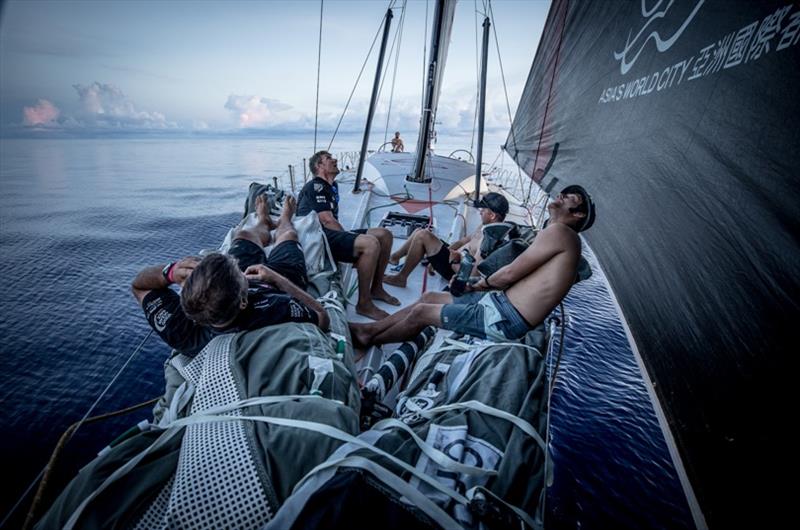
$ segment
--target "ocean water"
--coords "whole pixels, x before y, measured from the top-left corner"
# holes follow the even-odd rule
[[[216,247],[240,217],[248,184],[253,181],[269,182],[275,176],[288,188],[287,165],[296,165],[296,182],[302,182],[302,158],[312,153],[312,140],[306,137],[252,138],[142,138],[30,140],[0,139],[0,404],[0,458],[3,472],[0,519],[45,465],[61,433],[84,415],[150,330],[128,287],[139,269]],[[566,302],[569,324],[552,404],[551,424],[554,483],[548,494],[548,526],[556,528],[682,528],[691,526],[691,518],[640,373],[614,309],[600,269],[595,276],[575,287]],[[142,346],[110,391],[99,401],[93,415],[116,410],[159,396],[163,390],[163,365],[169,350],[153,335]],[[147,409],[83,427],[65,448],[51,482],[54,493],[113,438],[151,413]],[[360,138],[343,136],[331,150],[335,154],[358,150]],[[469,138],[463,144],[453,143],[452,150],[469,145]],[[7,527],[19,526],[19,515]],[[352,164],[346,155],[341,165]],[[25,514],[30,498],[22,504]]]

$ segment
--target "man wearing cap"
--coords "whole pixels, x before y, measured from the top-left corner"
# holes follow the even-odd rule
[[[581,245],[578,233],[591,227],[595,219],[595,207],[588,193],[581,186],[567,186],[548,206],[550,216],[548,224],[537,236],[532,244],[512,262],[467,288],[467,293],[459,298],[447,293],[427,292],[418,302],[382,320],[369,324],[350,324],[351,332],[357,346],[401,342],[417,335],[427,324],[480,338],[496,341],[517,340],[543,321],[568,293],[576,279],[578,262],[581,254]]]
[[[449,281],[458,269],[462,254],[456,250],[465,247],[476,260],[475,267],[481,262],[481,256],[479,251],[483,236],[483,227],[488,224],[503,222],[509,210],[509,204],[506,198],[498,193],[491,192],[485,195],[478,204],[482,224],[473,234],[465,237],[449,245],[437,237],[427,229],[417,229],[401,247],[390,256],[389,263],[397,264],[402,257],[406,256],[405,262],[401,270],[395,275],[386,275],[383,281],[388,284],[400,287],[405,287],[410,274],[422,259],[426,256],[431,267],[445,279]]]

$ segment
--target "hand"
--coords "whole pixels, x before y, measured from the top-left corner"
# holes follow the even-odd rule
[[[462,254],[458,251],[450,250],[449,253],[449,260],[450,264],[453,264],[460,263],[462,258]]]
[[[199,257],[190,256],[176,262],[171,271],[171,279],[178,285],[183,286],[183,284],[189,277],[200,261]]]
[[[276,284],[276,276],[274,272],[263,264],[249,266],[245,271],[245,277],[249,280],[254,280],[272,284]]]

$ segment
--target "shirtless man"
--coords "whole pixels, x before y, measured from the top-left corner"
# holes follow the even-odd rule
[[[404,143],[400,136],[400,132],[396,131],[393,139],[391,140],[392,150],[393,153],[399,153],[404,152]]]
[[[383,281],[388,284],[400,287],[406,287],[408,277],[425,255],[432,268],[446,280],[450,280],[458,269],[462,254],[456,251],[466,245],[467,249],[476,260],[475,267],[481,262],[480,250],[483,234],[482,227],[488,224],[502,222],[509,211],[509,204],[506,198],[498,193],[491,192],[486,194],[479,202],[481,225],[472,235],[460,239],[451,245],[446,244],[427,229],[417,229],[401,247],[398,251],[392,254],[388,262],[396,265],[403,256],[407,256],[402,269],[395,275],[386,275]]]
[[[383,320],[369,324],[351,324],[350,328],[357,346],[398,342],[412,338],[426,326],[431,325],[485,339],[497,341],[517,340],[542,321],[566,295],[575,281],[581,249],[578,233],[589,228],[595,221],[595,208],[588,193],[580,186],[567,186],[548,206],[550,217],[547,227],[538,234],[532,245],[512,262],[472,286],[464,296],[454,297],[448,293],[428,292],[416,303]]]
[[[355,312],[373,319],[385,318],[389,315],[373,303],[373,299],[380,300],[392,305],[400,305],[400,301],[385,291],[382,284],[386,266],[388,262],[393,240],[392,233],[384,228],[374,228],[346,231],[338,221],[338,186],[335,179],[339,172],[336,159],[326,151],[319,151],[313,155],[309,161],[310,170],[314,176],[303,188],[299,194],[297,212],[298,217],[306,215],[312,210],[317,212],[334,259],[338,262],[353,263],[358,273],[358,300]]]

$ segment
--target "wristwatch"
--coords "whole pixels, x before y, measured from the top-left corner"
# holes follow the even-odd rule
[[[169,262],[162,270],[162,274],[165,279],[170,283],[173,283],[171,279],[170,280],[170,275],[171,269],[175,266],[176,262]]]

